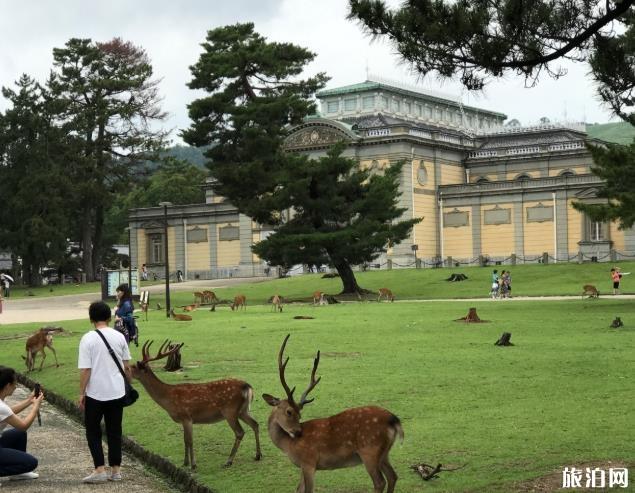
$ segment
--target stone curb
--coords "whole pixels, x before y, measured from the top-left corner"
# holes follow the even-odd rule
[[[144,464],[152,468],[158,472],[180,490],[189,493],[219,493],[206,486],[199,483],[189,472],[182,468],[176,466],[171,462],[164,458],[148,450],[130,438],[122,436],[122,447],[126,452],[140,460]],[[68,416],[83,425],[83,416],[77,405],[64,397],[48,389],[46,391],[46,401],[61,410]],[[18,372],[16,375],[19,383],[32,390],[36,383],[28,377]]]

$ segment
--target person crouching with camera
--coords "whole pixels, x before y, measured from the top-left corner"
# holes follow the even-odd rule
[[[39,410],[44,397],[41,392],[37,398],[33,392],[27,399],[12,406],[5,403],[5,399],[15,391],[17,384],[15,369],[0,366],[0,477],[8,475],[10,480],[20,480],[35,479],[40,476],[34,472],[38,465],[38,460],[26,452],[27,442],[27,431],[34,421]],[[16,415],[29,407],[32,409],[24,419]],[[5,430],[8,424],[12,429]]]

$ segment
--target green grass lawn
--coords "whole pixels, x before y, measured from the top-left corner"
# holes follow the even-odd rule
[[[166,320],[162,312],[150,312],[150,322],[140,322],[141,340],[169,338],[186,344],[182,351],[185,370],[171,375],[154,366],[161,379],[174,383],[202,381],[232,376],[247,380],[256,390],[252,413],[261,425],[264,460],[255,463],[253,433],[248,429],[232,468],[222,469],[234,440],[226,423],[194,427],[199,479],[220,492],[294,491],[299,477],[298,469],[271,443],[265,428],[270,409],[259,396],[264,392],[282,395],[275,360],[284,335],[291,333],[287,380],[301,392],[307,384],[315,350],[323,351],[318,373],[323,379],[314,392],[316,400],[304,409],[304,419],[332,415],[348,407],[370,404],[382,405],[400,417],[405,431],[405,444],[395,444],[390,457],[400,477],[397,492],[513,492],[515,483],[593,460],[635,461],[632,380],[635,365],[632,350],[635,340],[635,304],[628,300],[602,300],[549,302],[357,303],[326,306],[289,305],[282,314],[272,313],[269,306],[248,306],[246,313],[235,313],[224,307],[214,312],[197,310],[191,323]],[[140,400],[125,412],[125,433],[179,465],[183,459],[182,429],[142,391]],[[77,349],[80,336],[91,327],[77,320],[62,325],[73,334],[54,339],[62,367],[54,368],[51,354],[44,370],[31,375],[47,387],[75,400],[78,386]],[[363,467],[316,473],[317,492],[369,492],[373,486]],[[392,271],[393,287],[401,297],[414,296],[441,271]],[[415,462],[468,466],[425,484],[408,467]],[[0,342],[0,362],[21,369],[24,339]],[[518,286],[538,287],[540,278],[519,266],[512,270]],[[606,277],[607,266],[581,266],[579,275],[600,284]],[[452,321],[466,314],[471,305],[488,324],[468,325]],[[0,337],[35,330],[41,323],[0,327]],[[512,331],[514,347],[500,348],[492,345],[503,331]],[[543,271],[573,289],[584,281],[569,275],[565,280],[553,274],[559,267]],[[476,285],[491,269],[463,269]],[[381,272],[360,275],[363,285],[373,288]],[[617,330],[607,328],[616,314],[622,317],[627,327]],[[397,274],[423,279],[416,287],[398,281]],[[275,281],[301,292],[297,279]],[[438,281],[439,290],[464,289],[461,283],[448,286]],[[315,320],[293,320],[299,314],[315,316]],[[445,297],[430,286],[420,291]],[[140,350],[133,347],[133,358],[139,358]]]
[[[100,282],[89,282],[91,283],[79,284],[68,283],[64,284],[57,284],[35,287],[20,286],[18,285],[12,286],[10,294],[11,298],[18,299],[34,297],[44,297],[79,294],[101,292],[101,286]]]
[[[593,284],[604,294],[612,293],[610,274],[611,263],[562,263],[547,265],[533,264],[510,266],[446,268],[440,269],[398,269],[355,273],[360,286],[375,291],[382,287],[389,287],[399,299],[487,298],[490,293],[492,269],[511,269],[514,296],[577,295],[581,295],[583,284]],[[248,305],[263,303],[276,293],[291,299],[310,299],[313,292],[319,290],[332,294],[340,293],[342,286],[340,278],[322,279],[320,274],[312,274],[214,290],[221,299],[233,299],[234,294],[246,294]],[[623,277],[622,293],[635,293],[635,262],[619,262],[622,271],[634,273]],[[175,292],[171,294],[172,305],[177,306],[194,303],[192,291]],[[445,280],[454,272],[467,274],[468,280],[460,282],[449,282]],[[156,301],[164,302],[160,296],[154,293],[152,307],[156,307]],[[209,280],[209,286],[213,286],[215,281]],[[194,290],[203,290],[202,286]]]

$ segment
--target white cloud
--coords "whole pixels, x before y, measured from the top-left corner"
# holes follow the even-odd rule
[[[308,70],[312,73],[324,70],[331,78],[330,87],[364,81],[367,67],[372,73],[451,94],[458,98],[462,91],[457,83],[450,81],[440,82],[432,78],[419,82],[399,60],[388,44],[370,40],[355,23],[346,20],[347,0],[248,0],[216,1],[114,0],[107,2],[87,2],[79,0],[40,1],[37,9],[33,7],[34,2],[0,0],[0,32],[4,33],[0,56],[0,84],[8,86],[24,72],[41,80],[45,78],[52,64],[52,48],[62,46],[70,37],[87,37],[102,41],[118,36],[142,46],[151,57],[157,78],[162,78],[160,89],[164,99],[164,108],[170,115],[166,127],[181,129],[190,125],[185,105],[197,96],[185,86],[190,78],[189,67],[198,58],[207,30],[223,25],[249,21],[255,22],[257,30],[272,40],[292,42],[308,48],[318,55]],[[555,120],[564,118],[594,122],[608,121],[610,114],[598,101],[584,64],[567,64],[569,74],[556,82],[544,76],[536,88],[523,88],[523,79],[511,78],[491,83],[482,94],[464,94],[463,103],[502,112],[525,123],[533,123],[543,116]],[[6,101],[0,100],[0,110],[6,108]]]

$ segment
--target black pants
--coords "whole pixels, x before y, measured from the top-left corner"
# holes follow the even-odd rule
[[[30,454],[26,453],[27,435],[25,431],[14,429],[10,429],[0,434],[0,476],[10,476],[32,471],[38,466],[38,460]]]
[[[101,422],[103,417],[105,424],[108,447],[108,461],[110,466],[121,466],[121,443],[122,427],[123,407],[119,400],[103,401],[98,401],[87,396],[85,400],[85,417],[86,437],[95,468],[100,467],[105,465],[102,444],[102,437]]]

